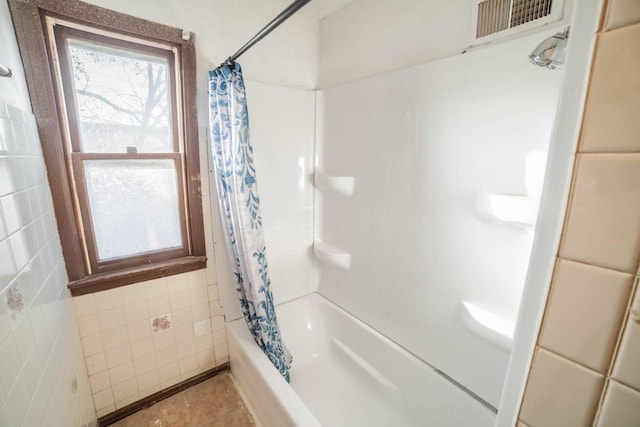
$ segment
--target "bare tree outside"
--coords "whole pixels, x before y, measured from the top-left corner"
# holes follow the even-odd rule
[[[133,54],[122,51],[113,52],[78,43],[69,46],[79,118],[81,129],[83,152],[126,152],[126,146],[135,146],[138,152],[171,152],[170,110],[168,76],[168,64],[160,58]]]

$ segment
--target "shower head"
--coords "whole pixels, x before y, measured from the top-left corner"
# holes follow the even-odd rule
[[[553,69],[560,69],[564,67],[565,51],[569,34],[569,27],[564,32],[560,32],[546,39],[537,46],[529,56],[529,61],[534,64],[544,68]]]

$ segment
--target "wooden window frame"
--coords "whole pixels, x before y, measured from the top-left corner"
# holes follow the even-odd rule
[[[9,0],[9,5],[24,66],[29,92],[42,146],[69,283],[68,286],[73,296],[101,291],[133,283],[204,268],[206,264],[197,124],[195,42],[194,35],[175,28],[133,17],[75,0]],[[81,218],[87,216],[86,194],[75,195],[74,187],[80,193],[84,187],[78,162],[92,158],[92,153],[78,153],[66,148],[79,143],[73,125],[67,128],[66,121],[76,120],[61,107],[70,101],[68,94],[60,93],[57,86],[57,67],[49,47],[57,41],[49,40],[48,18],[63,21],[91,29],[91,36],[100,41],[100,32],[120,35],[124,39],[119,47],[109,38],[110,45],[117,48],[131,46],[127,39],[141,40],[151,45],[170,46],[176,53],[179,66],[175,67],[181,84],[180,99],[176,99],[177,90],[171,90],[174,105],[181,103],[181,108],[173,108],[182,116],[173,118],[173,131],[182,133],[173,141],[182,140],[182,150],[166,156],[174,160],[184,182],[178,182],[180,200],[185,201],[181,216],[181,228],[184,246],[175,250],[168,250],[98,263],[91,225],[84,224],[87,231],[83,231]],[[145,153],[135,154],[114,154],[114,158],[139,159],[150,158]],[[57,31],[79,34],[68,26]],[[71,169],[75,169],[77,183],[73,182]],[[70,88],[63,84],[65,93]],[[70,79],[62,73],[61,79]],[[180,119],[183,126],[177,125]]]
[[[84,243],[86,254],[91,272],[100,273],[189,256],[189,236],[185,212],[185,197],[183,185],[178,185],[180,233],[183,242],[182,247],[162,250],[99,262],[96,238],[90,209],[83,162],[89,160],[147,160],[158,159],[173,160],[180,184],[184,182],[183,163],[183,150],[181,146],[179,131],[180,127],[178,115],[181,110],[176,94],[179,90],[176,71],[177,52],[132,42],[63,25],[54,25],[53,30],[57,52],[57,70],[60,74],[61,86],[58,91],[64,99],[66,120],[69,124],[69,140],[66,145],[67,153],[71,164],[68,168],[73,176],[79,214],[82,219],[79,227],[84,229]],[[137,54],[145,54],[166,60],[168,67],[168,92],[170,96],[171,107],[172,151],[165,153],[99,153],[83,151],[80,132],[77,103],[72,81],[73,77],[67,49],[68,40],[79,40]]]

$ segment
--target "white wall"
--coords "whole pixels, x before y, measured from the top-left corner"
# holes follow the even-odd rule
[[[337,84],[355,80],[458,54],[471,45],[473,0],[356,0],[336,13],[323,19],[320,26],[320,69],[319,88],[327,88]],[[568,24],[574,0],[565,0],[563,22]]]
[[[497,407],[509,354],[472,334],[462,325],[461,301],[470,301],[511,319],[516,317],[531,246],[531,234],[523,229],[484,218],[477,208],[477,196],[484,192],[525,194],[524,163],[528,151],[547,149],[562,73],[535,68],[526,61],[527,54],[550,33],[544,33],[399,71],[324,90],[318,108],[319,126],[323,134],[317,142],[318,170],[355,177],[355,193],[351,198],[326,192],[319,194],[319,238],[352,254],[352,268],[348,272],[319,262],[321,293],[429,363],[437,367]]]
[[[322,20],[320,27],[321,48],[319,88],[325,88],[341,83],[421,63],[455,54],[467,45],[471,18],[471,0],[357,0],[338,12]]]
[[[0,63],[11,68],[14,74],[12,78],[0,78],[0,426],[75,426],[95,424],[95,414],[72,303],[66,286],[67,280],[54,218],[52,201],[47,183],[42,155],[26,89],[25,80],[6,2],[0,0]]]
[[[6,0],[0,1],[0,64],[10,68],[13,72],[13,78],[0,78],[0,98],[5,102],[25,111],[31,111],[23,68],[18,48],[8,7]]]
[[[257,1],[253,0],[184,0],[179,2],[170,0],[89,0],[93,4],[156,22],[191,31],[196,34],[196,42],[198,69],[198,85],[200,120],[206,119],[207,95],[207,71],[216,67],[238,49],[291,2],[284,0]],[[300,14],[289,20],[243,55],[239,61],[242,65],[246,78],[309,89],[316,86],[318,68],[319,32],[317,19],[307,14]]]

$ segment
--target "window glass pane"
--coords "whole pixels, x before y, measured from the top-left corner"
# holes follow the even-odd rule
[[[138,153],[147,152],[172,152],[171,111],[169,75],[169,68],[166,59],[98,46],[83,42],[70,40],[69,45],[69,54],[71,59],[72,77],[78,109],[78,122],[82,151],[104,153],[127,153],[127,147],[135,147]]]
[[[151,160],[84,160],[87,190],[99,261],[128,256],[146,252],[182,246],[182,241],[179,212],[179,201],[175,165],[173,160],[155,159]]]

